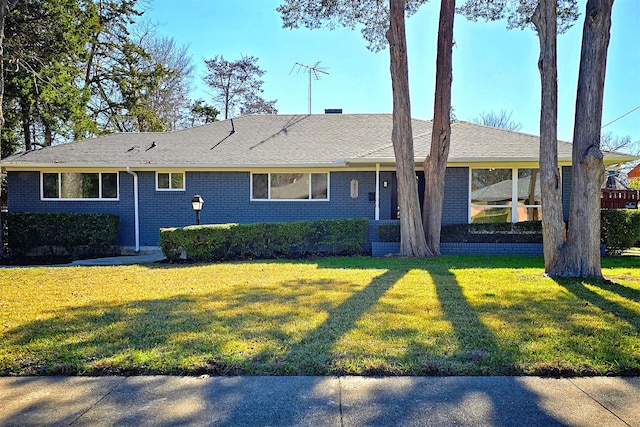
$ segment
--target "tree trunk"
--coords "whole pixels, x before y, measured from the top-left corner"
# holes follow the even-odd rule
[[[44,142],[43,146],[45,147],[50,146],[53,144],[53,130],[51,125],[48,121],[44,120],[43,123],[43,130]]]
[[[34,142],[32,138],[31,125],[31,106],[28,101],[21,97],[20,102],[20,110],[24,141],[25,151],[29,151],[33,148]]]
[[[15,1],[10,3],[8,0],[0,0],[0,138],[4,123],[4,113],[2,109],[3,98],[4,94],[4,42],[5,34],[4,30],[5,26],[5,16],[10,12],[10,7]]]
[[[408,68],[404,12],[405,0],[390,0],[390,26],[386,36],[389,42],[390,52],[390,69],[392,82],[393,100],[393,120],[392,141],[395,153],[398,197],[398,203],[400,214],[400,256],[422,256],[431,255],[428,251],[425,240],[420,214],[415,168],[408,77]]]
[[[4,36],[5,18],[9,11],[10,5],[8,0],[0,0],[0,138],[4,124],[4,113],[2,108],[4,92],[4,52],[3,48],[4,44]],[[4,222],[2,216],[1,208],[0,210],[0,256],[4,255],[4,242],[3,240],[4,230],[2,226]],[[0,201],[4,198],[0,196]],[[1,159],[1,152],[0,157]]]
[[[423,210],[423,224],[429,255],[440,255],[440,241],[446,168],[450,145],[451,127],[450,123],[451,107],[452,65],[453,28],[455,9],[455,0],[441,0],[437,47],[435,92],[434,103],[434,114],[430,153],[424,161],[425,183]]]
[[[572,181],[569,224],[567,241],[561,250],[556,262],[548,271],[550,275],[566,277],[601,277],[600,252],[600,207],[601,189],[604,178],[603,154],[600,150],[600,136],[607,53],[610,38],[611,16],[613,0],[588,0],[586,7],[578,82],[572,156]]]
[[[545,264],[545,271],[549,272],[550,267],[554,264],[559,251],[564,243],[564,236],[565,226],[563,216],[561,179],[558,167],[557,140],[557,94],[558,90],[557,81],[557,0],[540,0],[532,18],[533,23],[537,29],[540,45],[540,55],[538,64],[541,80],[540,147],[539,151],[540,183],[542,203],[543,248]]]

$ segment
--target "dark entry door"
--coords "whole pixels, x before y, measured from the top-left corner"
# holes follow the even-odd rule
[[[391,185],[392,185],[390,213],[390,219],[398,219],[399,217],[398,203],[397,190],[397,180],[395,172],[392,176]],[[424,200],[425,182],[425,178],[424,171],[416,171],[416,177],[418,185],[418,193],[421,212],[422,212]]]

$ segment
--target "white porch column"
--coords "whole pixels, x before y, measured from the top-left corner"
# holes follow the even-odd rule
[[[380,208],[379,204],[380,194],[380,164],[376,162],[376,183],[375,204],[375,219],[376,221],[380,219]]]

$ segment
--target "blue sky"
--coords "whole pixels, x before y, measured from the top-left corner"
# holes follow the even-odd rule
[[[282,2],[274,0],[183,0],[178,3],[167,0],[154,0],[144,16],[156,25],[160,34],[173,37],[180,45],[187,45],[194,64],[193,96],[211,100],[201,79],[205,72],[204,60],[220,54],[230,61],[244,55],[256,56],[265,72],[264,78],[265,99],[277,99],[279,114],[303,114],[308,112],[308,75],[294,67],[296,62],[313,65],[319,61],[329,74],[312,83],[312,113],[323,113],[325,108],[342,108],[345,113],[390,113],[392,108],[388,49],[374,54],[368,50],[360,32],[343,29],[330,30],[283,29],[280,17],[275,8]],[[470,22],[457,14],[454,29],[455,45],[454,52],[453,106],[458,119],[470,121],[483,112],[505,110],[512,113],[512,120],[522,123],[522,132],[539,134],[540,81],[537,66],[539,47],[537,36],[532,29],[506,31],[506,23]],[[640,0],[616,0],[614,4],[602,123],[606,124],[640,105]],[[433,0],[407,21],[408,49],[412,114],[415,118],[432,119],[435,70],[435,54],[439,1]],[[570,141],[572,137],[583,16],[572,29],[560,37],[558,42],[559,70],[559,138]],[[617,136],[640,142],[640,109],[602,129]],[[581,10],[587,1],[581,0]]]

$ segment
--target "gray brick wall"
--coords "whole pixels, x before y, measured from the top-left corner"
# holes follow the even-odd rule
[[[503,243],[441,243],[441,253],[444,255],[527,255],[540,256],[544,253],[542,244]],[[390,243],[374,242],[372,245],[372,256],[381,256],[394,255],[399,253],[400,247],[400,243]]]
[[[143,229],[141,233],[150,244],[159,239],[159,228],[190,225],[195,223],[195,214],[191,208],[191,199],[194,194],[200,194],[205,201],[201,216],[201,223],[225,223],[234,222],[241,223],[295,221],[309,219],[348,218],[363,218],[374,219],[375,211],[375,202],[369,200],[369,192],[375,192],[375,172],[331,172],[330,177],[330,201],[250,201],[250,172],[187,172],[186,177],[186,192],[155,192],[154,173],[149,172],[148,178],[145,173],[140,185],[141,216],[144,220]],[[381,188],[381,216],[389,212],[390,188]],[[350,181],[357,178],[359,190],[358,198],[352,199],[350,193]],[[157,210],[155,215],[150,211]],[[143,196],[145,201],[143,210]]]
[[[571,191],[572,173],[572,167],[568,166],[564,166],[562,169],[562,195],[563,211],[563,215],[566,222],[569,218],[570,198]]]
[[[332,172],[330,176],[330,201],[250,201],[250,172],[186,172],[186,191],[155,191],[155,172],[139,172],[140,242],[141,246],[157,246],[159,241],[159,228],[164,227],[178,227],[195,224],[195,216],[190,203],[194,194],[200,194],[205,201],[201,216],[201,223],[238,223],[291,221],[309,219],[338,218],[351,218],[356,217],[374,219],[375,203],[369,200],[369,193],[375,192],[375,172],[352,171]],[[125,172],[120,173],[119,201],[86,202],[82,201],[40,201],[40,172],[8,172],[9,193],[8,206],[10,211],[61,212],[93,212],[118,214],[120,218],[119,245],[134,246],[133,177]],[[443,209],[443,224],[467,223],[468,219],[469,172],[467,167],[447,167],[445,182],[445,197]],[[380,220],[389,220],[391,207],[391,186],[383,187],[384,180],[391,183],[393,172],[380,172]],[[567,218],[571,173],[571,167],[563,167],[563,199]],[[359,197],[355,199],[350,198],[350,183],[353,178],[359,181]],[[377,240],[376,236],[370,235],[370,241]],[[377,229],[369,234],[377,233]]]
[[[442,224],[460,224],[468,222],[469,213],[469,168],[465,167],[449,167],[446,169],[445,182],[445,194],[443,206]]]
[[[164,227],[179,227],[195,224],[195,214],[191,206],[191,200],[194,194],[200,194],[205,201],[201,216],[201,223],[222,223],[235,222],[242,223],[291,221],[309,219],[340,218],[362,218],[375,219],[375,202],[369,200],[369,192],[375,192],[375,172],[331,172],[330,177],[330,201],[250,201],[250,174],[246,172],[186,172],[185,191],[155,191],[155,172],[139,172],[140,246],[157,246],[159,242],[159,228]],[[118,214],[120,218],[119,245],[132,247],[135,243],[134,226],[133,177],[125,172],[120,173],[120,201],[40,201],[40,172],[9,172],[9,210],[15,212],[23,211],[44,212],[94,212]],[[381,172],[381,185],[380,213],[382,218],[389,218],[391,187],[382,188],[382,180],[391,181],[390,172]],[[353,178],[359,181],[359,198],[352,199],[350,193],[350,183]]]

